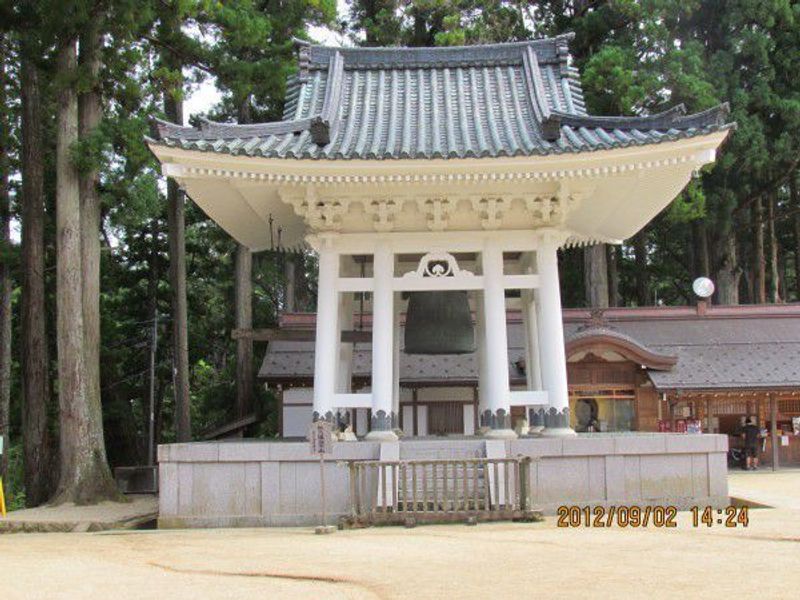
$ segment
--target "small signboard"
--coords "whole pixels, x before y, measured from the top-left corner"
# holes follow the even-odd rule
[[[321,454],[319,455],[330,454],[333,450],[333,436],[331,424],[329,422],[320,420],[313,423],[309,430],[308,438],[310,445],[310,450],[312,454]]]
[[[314,529],[317,534],[332,533],[336,528],[327,526],[327,520],[325,478],[325,455],[333,452],[333,446],[334,442],[332,426],[329,422],[320,420],[313,423],[309,429],[308,438],[311,453],[319,455],[320,475],[321,507],[321,514],[322,524]]]

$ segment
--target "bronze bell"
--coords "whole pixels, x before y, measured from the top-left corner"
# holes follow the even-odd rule
[[[427,355],[464,354],[475,352],[475,338],[468,298],[466,291],[425,291],[409,293],[409,300],[406,317],[405,332],[405,353]]]

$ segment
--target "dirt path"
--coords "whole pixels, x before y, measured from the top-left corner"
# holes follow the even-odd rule
[[[560,529],[552,518],[543,523],[429,526],[414,529],[377,528],[318,536],[304,529],[107,532],[91,534],[24,534],[0,536],[0,571],[4,576],[4,598],[191,599],[238,598],[339,599],[496,598],[565,597],[576,595],[664,598],[680,594],[692,598],[705,591],[716,596],[757,594],[769,598],[796,597],[796,574],[800,566],[800,510],[752,510],[748,529],[693,528],[689,513],[681,513],[675,529]]]
[[[731,496],[745,499],[773,507],[800,510],[800,469],[784,469],[774,472],[767,468],[752,472],[740,471],[730,471],[729,476],[729,492]]]

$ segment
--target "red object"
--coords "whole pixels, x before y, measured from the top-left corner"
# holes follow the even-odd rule
[[[671,432],[672,430],[672,425],[671,421],[662,419],[658,421],[658,431],[661,432]]]

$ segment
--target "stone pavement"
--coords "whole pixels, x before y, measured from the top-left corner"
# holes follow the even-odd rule
[[[66,504],[55,506],[43,506],[10,512],[5,519],[0,518],[0,533],[35,532],[75,532],[98,531],[113,529],[129,529],[138,527],[157,518],[157,497],[149,495],[131,495],[127,503],[106,502],[90,506],[77,506],[73,504]]]
[[[774,472],[768,467],[755,471],[732,470],[728,473],[729,493],[731,497],[771,507],[800,510],[800,469],[795,468],[783,469]]]

